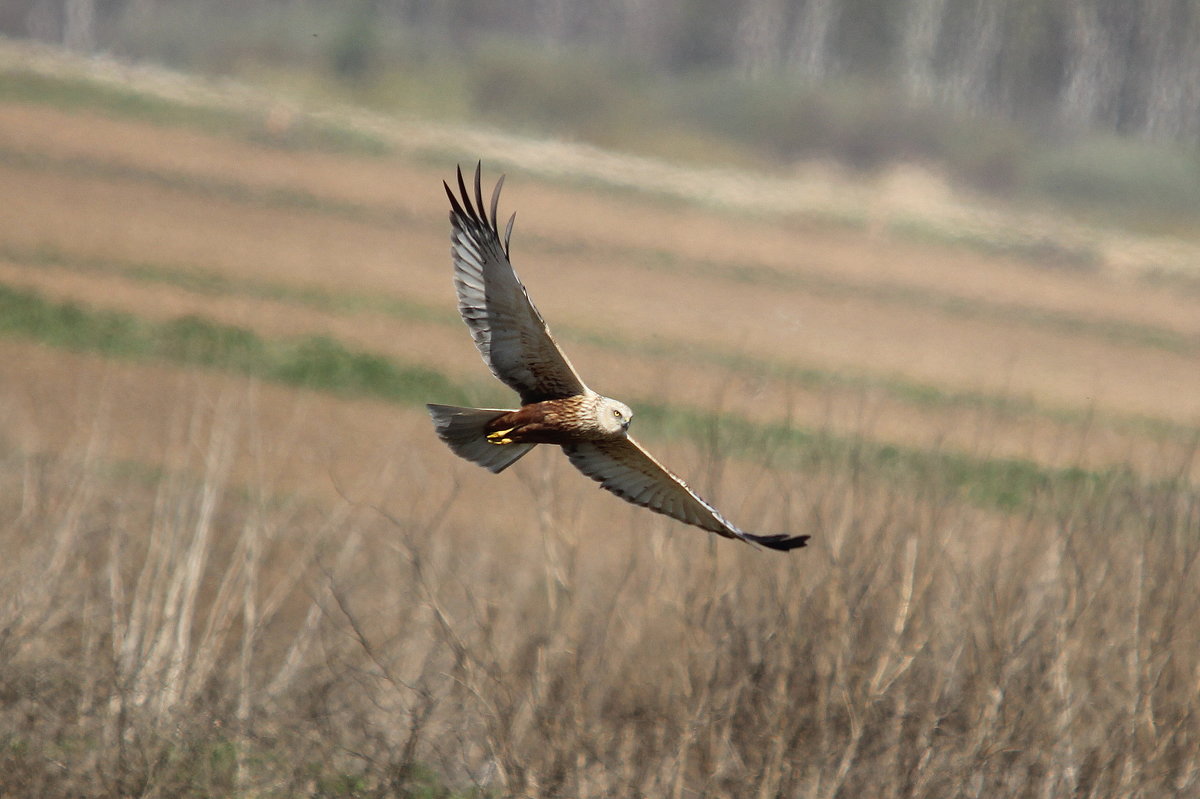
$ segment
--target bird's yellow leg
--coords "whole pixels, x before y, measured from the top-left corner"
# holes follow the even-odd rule
[[[513,443],[513,439],[507,436],[516,428],[507,428],[509,429],[500,430],[487,434],[486,438],[491,444],[501,445]]]

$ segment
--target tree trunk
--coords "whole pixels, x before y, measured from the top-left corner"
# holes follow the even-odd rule
[[[958,34],[959,46],[947,73],[943,94],[951,105],[969,111],[976,112],[987,108],[998,61],[1004,45],[1004,18],[1008,0],[976,0],[963,22],[963,30]]]
[[[939,36],[942,31],[946,0],[910,0],[900,36],[900,68],[903,85],[909,97],[924,101],[934,98],[937,94],[938,82],[935,60]]]
[[[95,49],[95,0],[65,0],[64,14],[63,43],[67,49],[75,52],[90,53]]]
[[[782,37],[783,9],[780,0],[750,0],[745,5],[736,33],[735,59],[741,74],[751,78],[759,78],[777,70],[780,63]]]
[[[1147,54],[1147,70],[1142,85],[1144,109],[1139,130],[1142,135],[1160,140],[1176,140],[1195,136],[1200,130],[1200,16],[1190,3],[1175,3],[1170,0],[1153,0],[1143,18],[1139,33],[1140,44]]]
[[[30,37],[36,40],[46,42],[57,42],[61,40],[62,26],[58,10],[52,0],[34,0],[25,14],[25,27]]]
[[[1101,123],[1110,128],[1116,127],[1119,95],[1125,60],[1116,45],[1114,31],[1104,22],[1098,2],[1094,0],[1073,0],[1067,4],[1065,34],[1068,53],[1064,82],[1058,109],[1060,120],[1069,127],[1084,129]]]
[[[835,0],[808,0],[800,11],[796,20],[792,46],[787,58],[793,73],[808,80],[817,81],[833,72],[832,54],[832,33],[836,25],[840,7]]]

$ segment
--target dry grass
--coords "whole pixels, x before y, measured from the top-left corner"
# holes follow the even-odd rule
[[[8,445],[0,462],[4,597],[0,615],[0,795],[259,796],[1029,796],[1163,797],[1200,791],[1199,500],[1182,486],[1043,494],[1023,517],[988,517],[956,503],[933,475],[896,483],[875,479],[853,453],[803,489],[784,471],[746,475],[717,453],[712,463],[728,485],[774,498],[774,505],[741,510],[746,522],[811,530],[819,545],[787,558],[705,538],[613,504],[555,460],[532,461],[496,495],[472,497],[473,477],[456,489],[397,457],[332,505],[272,493],[269,470],[246,482],[240,462],[271,463],[273,448],[254,390],[228,388],[179,401],[161,445],[163,469],[132,468],[106,458],[106,410],[96,412],[89,436],[59,456],[35,456]]]
[[[1039,263],[784,219],[734,217],[639,195],[587,191],[523,177],[509,182],[507,206],[521,211],[514,251],[540,305],[596,387],[627,399],[650,397],[687,435],[655,441],[654,448],[747,529],[813,533],[812,547],[783,558],[687,530],[600,493],[554,453],[534,454],[500,478],[457,461],[434,439],[421,409],[264,383],[192,366],[53,350],[27,328],[0,346],[0,796],[629,797],[1143,797],[1200,795],[1200,503],[1194,485],[1200,344],[1198,296]],[[179,129],[18,104],[0,107],[0,279],[51,300],[120,311],[138,323],[187,315],[246,326],[263,338],[318,334],[408,364],[430,365],[468,389],[486,375],[452,315],[441,164],[282,149]],[[986,465],[1003,456],[1116,471],[1042,480],[1016,503],[970,504],[953,458]],[[751,459],[731,446],[719,420],[767,429]],[[786,450],[795,431],[827,431],[841,444],[819,455]],[[351,298],[408,302],[408,316]]]

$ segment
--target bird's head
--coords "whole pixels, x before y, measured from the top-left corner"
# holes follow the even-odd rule
[[[624,435],[627,431],[634,412],[622,402],[606,397],[601,397],[597,407],[597,421],[600,428],[607,434],[615,436]]]

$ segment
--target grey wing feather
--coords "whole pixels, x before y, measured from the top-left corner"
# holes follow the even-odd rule
[[[556,345],[546,325],[514,271],[508,256],[508,240],[512,227],[511,218],[502,242],[497,224],[497,205],[503,178],[497,183],[490,202],[490,216],[483,202],[480,169],[476,168],[473,200],[463,179],[461,167],[458,172],[459,197],[444,183],[451,204],[452,240],[451,252],[455,268],[455,281],[460,313],[471,331],[477,347],[495,376],[520,394],[523,404],[577,395],[587,390],[567,358]]]
[[[562,446],[572,464],[589,477],[601,483],[602,487],[630,502],[694,526],[725,536],[784,551],[804,546],[809,536],[757,535],[744,532],[725,519],[718,510],[697,494],[683,481],[660,464],[631,438],[572,443]]]

